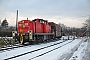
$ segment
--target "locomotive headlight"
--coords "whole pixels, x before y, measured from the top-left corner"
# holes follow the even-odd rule
[[[30,34],[31,34],[31,33],[30,32]]]

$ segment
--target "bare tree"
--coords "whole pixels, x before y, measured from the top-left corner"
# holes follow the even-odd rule
[[[84,26],[82,27],[86,27],[90,29],[90,16],[83,24]]]
[[[90,36],[89,32],[90,34],[90,17],[83,23],[83,27],[81,27],[85,29],[86,30],[82,33],[85,34],[87,35],[85,36]]]

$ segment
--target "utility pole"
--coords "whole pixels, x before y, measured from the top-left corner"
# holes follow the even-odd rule
[[[1,19],[0,21],[0,27],[1,25]]]
[[[17,9],[16,20],[16,30],[17,32],[18,22],[18,11]]]

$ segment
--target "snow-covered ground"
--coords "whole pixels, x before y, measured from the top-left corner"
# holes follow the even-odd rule
[[[74,60],[74,59],[78,60],[82,60],[85,54],[85,53],[87,46],[87,41],[83,41],[81,44],[74,53],[72,57],[71,56],[70,60]]]
[[[10,59],[13,60],[30,60],[28,59],[37,60],[71,60],[75,59],[78,60],[82,60],[83,56],[84,56],[87,45],[88,40],[87,42],[86,38],[80,38],[78,39],[72,40],[74,41],[70,40],[69,40],[65,42],[62,41],[64,40],[60,40],[55,42],[46,43],[46,44],[33,45],[25,47],[17,48],[13,50],[0,53],[0,60],[4,60],[3,59],[18,55],[19,54],[20,54],[34,50],[39,48],[51,45],[59,42],[64,42],[57,45],[43,49],[36,52],[30,53],[16,58]],[[49,51],[60,46],[63,46],[61,45],[65,45],[64,46],[58,49],[54,50],[53,51],[39,57],[35,58],[32,57],[35,57],[41,54]],[[67,39],[67,37],[63,38],[66,39]],[[65,43],[69,43],[66,45],[63,44],[67,44]],[[73,41],[70,43],[67,42],[71,42],[70,41]]]

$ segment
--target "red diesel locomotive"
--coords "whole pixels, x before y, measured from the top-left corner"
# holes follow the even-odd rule
[[[12,33],[14,38],[18,40],[20,43],[24,44],[26,42],[31,42],[29,43],[36,42],[41,42],[49,40],[55,38],[60,38],[61,36],[61,29],[60,25],[56,24],[53,22],[49,22],[46,20],[40,19],[36,18],[38,19],[35,19],[31,21],[27,19],[28,20],[22,20],[18,22],[17,33],[14,31]]]

